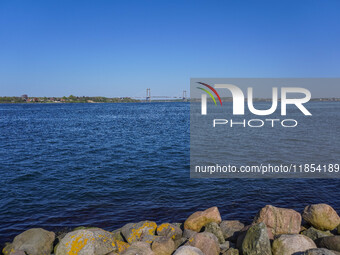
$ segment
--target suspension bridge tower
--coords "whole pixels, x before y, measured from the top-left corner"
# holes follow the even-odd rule
[[[151,102],[151,90],[152,89],[148,88],[146,90],[146,102]]]
[[[183,92],[183,98],[182,96],[184,102],[185,101],[187,100],[187,92],[185,89]]]

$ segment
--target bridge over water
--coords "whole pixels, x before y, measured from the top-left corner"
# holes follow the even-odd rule
[[[131,98],[136,99],[145,99],[146,102],[151,102],[153,100],[181,100],[186,101],[188,99],[187,96],[187,91],[185,90],[183,90],[182,96],[162,96],[158,95],[154,96],[151,95],[151,90],[152,89],[148,88],[146,90],[146,96],[142,97],[143,96],[138,97],[138,96],[131,97]]]

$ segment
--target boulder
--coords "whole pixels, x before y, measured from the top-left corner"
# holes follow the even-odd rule
[[[117,229],[111,232],[114,240],[117,241],[124,241],[124,239],[121,233],[121,228],[119,229]]]
[[[121,253],[128,249],[130,246],[129,244],[123,241],[117,240],[115,240],[116,250],[119,253]]]
[[[310,224],[316,228],[320,230],[332,230],[336,228],[340,223],[340,219],[336,211],[330,206],[326,204],[315,204],[307,206],[306,206],[302,215],[303,219]]]
[[[150,245],[150,244],[143,242],[136,241],[126,250],[122,253],[120,254],[125,255],[137,255],[135,254],[142,255],[155,255],[155,253],[151,250]]]
[[[217,207],[212,207],[204,211],[199,211],[194,213],[185,221],[184,225],[184,229],[189,229],[198,232],[200,231],[202,227],[211,222],[215,222],[219,224],[221,221],[221,217],[219,211]]]
[[[225,241],[223,234],[220,227],[219,226],[216,222],[212,222],[205,225],[205,232],[209,232],[215,235],[217,238],[220,244],[223,244]]]
[[[220,244],[220,252],[223,253],[227,251],[229,248],[230,250],[230,242],[228,241],[226,241],[222,244]]]
[[[23,251],[13,250],[11,251],[10,251],[9,255],[26,255],[27,253]]]
[[[156,239],[153,242],[151,247],[153,252],[157,255],[170,255],[174,252],[175,248],[175,244],[172,238],[171,237],[167,237],[163,236]]]
[[[314,248],[316,249],[311,249],[304,252],[303,255],[334,255],[336,254],[331,251],[323,248],[319,249],[321,248]]]
[[[242,251],[244,255],[270,255],[272,254],[271,249],[270,240],[268,236],[266,225],[262,222],[261,222],[250,227],[247,232],[242,244]]]
[[[206,255],[219,255],[220,251],[220,247],[218,241],[218,239],[212,233],[206,232],[202,232],[204,233],[198,233],[195,235],[190,239],[189,240],[187,244],[194,247],[198,248]]]
[[[164,236],[172,238],[174,240],[180,239],[182,236],[182,230],[176,225],[168,223],[163,223],[157,227],[157,235],[160,236]]]
[[[175,248],[175,250],[187,241],[187,238],[182,237],[182,238],[174,240]]]
[[[230,240],[232,241],[237,239],[237,236],[239,232],[240,231],[244,228],[244,224],[239,221],[235,220],[225,221],[227,220],[223,221],[222,221],[220,225],[221,230],[225,239],[226,240]]]
[[[19,253],[19,251],[23,251],[31,255],[49,255],[52,253],[54,240],[55,240],[55,235],[53,232],[47,231],[41,228],[32,228],[22,233],[15,237],[12,243],[7,245],[3,250],[4,255],[8,255],[14,251]]]
[[[314,241],[315,240],[322,237],[330,236],[334,235],[329,231],[322,231],[317,229],[313,227],[311,227],[306,230],[302,231],[301,234],[302,234],[309,237],[310,238]]]
[[[316,243],[318,247],[336,251],[340,252],[340,236],[329,236],[327,237],[323,237],[315,240],[315,244]]]
[[[177,251],[173,254],[176,255],[205,255],[201,250],[195,247],[189,246],[183,246],[176,250]]]
[[[121,232],[126,241],[131,244],[132,243],[136,241],[141,241],[142,239],[147,240],[150,244],[153,240],[153,238],[151,237],[149,238],[145,236],[153,236],[154,236],[157,226],[158,225],[154,222],[150,221],[141,221],[143,222],[135,223],[129,223],[124,226],[121,230]]]
[[[224,251],[223,255],[239,255],[239,250],[238,250],[234,248],[232,248],[228,249],[225,253]]]
[[[152,235],[143,235],[140,240],[141,242],[145,242],[149,244],[150,244],[157,239],[158,236]]]
[[[183,233],[183,237],[187,239],[189,239],[195,235],[196,234],[198,233],[196,232],[188,229],[184,229]]]
[[[310,249],[317,248],[314,242],[308,237],[303,235],[297,234],[292,234],[288,235],[282,235],[275,239],[273,243],[272,250],[274,255],[291,255],[299,252],[301,253],[306,251]]]
[[[270,231],[272,235],[268,235],[271,238],[276,235],[285,234],[297,234],[300,232],[301,222],[301,217],[300,213],[296,212],[295,210],[282,208],[278,208],[267,204],[264,208],[262,208],[256,216],[253,222],[256,223],[264,222],[267,227]]]
[[[102,255],[117,250],[115,242],[111,233],[102,229],[98,228],[91,228],[89,229],[85,229],[73,231],[69,233],[61,240],[56,249],[56,255],[76,254],[79,255]]]

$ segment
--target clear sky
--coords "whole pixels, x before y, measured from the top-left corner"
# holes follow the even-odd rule
[[[163,95],[180,96],[184,89],[189,90],[190,77],[340,77],[340,1],[323,0],[239,1],[210,1],[186,0],[182,1],[116,0],[109,1],[31,0],[0,0],[0,96],[19,96],[25,93],[31,96],[61,96],[73,94],[79,96],[144,96],[146,88],[151,88],[152,95]],[[340,87],[336,92],[340,97]]]

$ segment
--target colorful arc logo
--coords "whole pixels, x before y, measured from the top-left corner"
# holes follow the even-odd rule
[[[214,93],[217,97],[218,98],[221,105],[222,107],[222,102],[220,97],[216,90],[211,86],[207,84],[200,82],[196,82],[202,85],[207,87],[208,88],[212,91],[214,92]],[[212,99],[214,101],[215,105],[217,105],[216,101],[214,97],[210,91],[206,89],[200,87],[196,87],[201,90],[202,90],[208,94]]]

